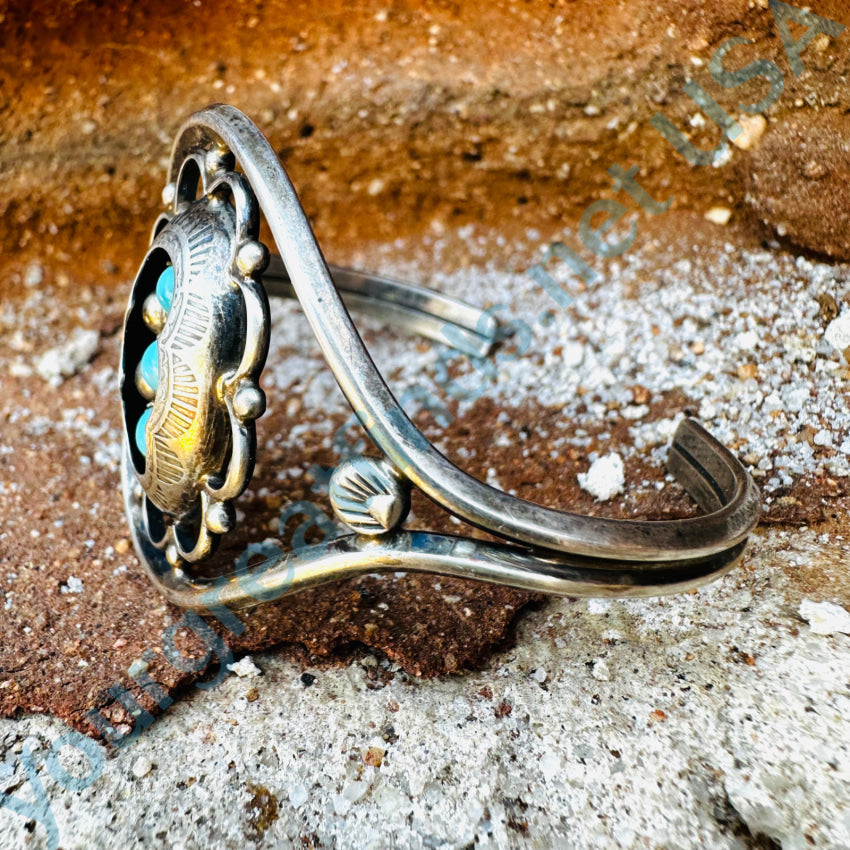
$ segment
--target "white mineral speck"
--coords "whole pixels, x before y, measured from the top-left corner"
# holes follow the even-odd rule
[[[23,378],[29,378],[32,374],[32,368],[22,361],[20,360],[16,360],[11,363],[8,368],[8,372],[12,377]]]
[[[596,679],[602,681],[609,681],[611,678],[611,674],[606,662],[602,659],[597,659],[593,662],[592,671],[592,676]]]
[[[768,126],[765,118],[761,115],[740,115],[738,121],[742,128],[742,132],[733,140],[733,144],[740,149],[744,150],[748,150],[758,145]]]
[[[341,794],[337,795],[334,795],[332,800],[333,804],[333,809],[335,813],[342,816],[346,815],[351,807],[351,802]]]
[[[304,785],[300,784],[296,784],[289,789],[289,801],[293,807],[298,808],[306,803],[308,799],[308,792]]]
[[[247,655],[238,661],[232,664],[227,665],[229,670],[234,673],[239,677],[253,677],[261,674],[261,670],[255,665],[250,655]]]
[[[843,607],[834,603],[826,602],[817,603],[804,598],[799,607],[800,616],[809,623],[812,631],[817,634],[830,635],[837,633],[842,633],[850,635],[850,613]]]
[[[369,786],[368,782],[358,781],[354,781],[347,784],[342,791],[342,795],[351,802],[355,802],[363,797],[368,790]]]
[[[562,353],[562,358],[565,366],[569,368],[575,368],[581,365],[584,359],[585,353],[585,347],[581,343],[574,341],[570,341],[563,346]]]
[[[801,412],[805,403],[811,396],[809,385],[802,385],[804,386],[783,388],[783,397],[787,408],[790,412],[797,413]]]
[[[365,795],[369,788],[369,784],[362,781],[354,781],[346,784],[343,788],[341,793],[333,797],[333,807],[335,812],[340,815],[346,815],[353,804],[359,800]]]
[[[69,576],[66,584],[60,586],[60,593],[73,593],[78,594],[83,592],[83,584],[82,580],[74,576]]]
[[[541,758],[539,764],[541,772],[546,780],[549,781],[558,775],[562,768],[561,761],[557,754],[551,751],[547,751]]]
[[[147,758],[141,755],[133,764],[131,769],[133,774],[136,778],[142,778],[151,772],[153,766],[151,761]]]
[[[413,805],[406,794],[391,785],[383,784],[376,789],[373,796],[380,811],[385,817],[390,818],[394,817],[401,818],[413,810]]]
[[[531,675],[534,680],[541,684],[545,682],[547,677],[547,671],[543,668],[537,668]]]
[[[824,336],[827,342],[835,349],[840,352],[844,352],[850,345],[850,310],[844,310],[826,329]]]
[[[833,445],[833,434],[827,429],[822,429],[814,435],[813,439],[814,445],[825,447],[829,447]]]
[[[37,263],[33,263],[27,267],[24,278],[24,284],[28,287],[35,287],[40,285],[43,280],[43,271],[41,266]]]
[[[48,350],[36,358],[34,365],[39,375],[53,386],[59,386],[64,379],[80,372],[95,354],[99,343],[99,335],[97,331],[76,328],[65,343]]]
[[[727,225],[730,219],[731,219],[732,213],[731,209],[724,207],[713,207],[705,213],[705,219],[712,223],[720,225]]]
[[[412,772],[408,777],[408,788],[411,797],[418,797],[423,793],[427,779],[426,775],[419,772]]]
[[[735,343],[740,350],[751,350],[755,349],[758,343],[758,335],[752,331],[747,331],[738,334],[735,339]]]
[[[780,796],[778,792],[773,795],[767,792],[761,784],[750,781],[749,777],[733,775],[725,779],[724,786],[730,802],[734,808],[742,817],[751,831],[755,834],[775,835],[781,834],[784,823],[781,809],[776,803],[776,798]],[[804,847],[803,841],[787,842],[783,841],[781,846]]]
[[[592,495],[598,501],[605,501],[622,492],[625,482],[623,461],[618,453],[611,453],[594,461],[587,473],[578,473],[578,482],[581,488]]]
[[[644,405],[630,405],[622,408],[620,412],[622,417],[627,420],[636,421],[641,419],[650,413],[650,409],[648,405],[642,404]]]
[[[704,421],[710,420],[715,418],[717,414],[717,408],[710,400],[706,399],[701,404],[699,411],[699,417]]]

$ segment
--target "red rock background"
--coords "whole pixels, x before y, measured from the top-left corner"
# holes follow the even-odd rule
[[[0,65],[0,210],[5,224],[0,245],[7,265],[0,292],[12,291],[23,264],[36,257],[75,280],[121,286],[134,271],[159,200],[166,159],[175,129],[192,111],[214,101],[229,101],[255,118],[283,157],[326,249],[332,256],[366,240],[419,232],[435,219],[450,224],[474,221],[555,231],[610,187],[608,163],[638,164],[656,198],[674,194],[677,209],[703,210],[718,203],[777,225],[802,246],[834,256],[850,256],[847,210],[830,206],[827,220],[794,204],[847,192],[848,50],[821,35],[805,50],[806,73],[794,79],[765,0],[566,2],[458,2],[262,2],[56,2],[10,2],[2,18]],[[764,79],[727,92],[711,81],[707,62],[724,39],[744,35],[754,44],[734,49],[726,65],[738,68],[757,57],[774,60],[785,73],[785,92],[770,112],[767,153],[749,152],[737,157],[737,169],[693,169],[647,122],[659,109],[677,123],[697,110],[681,88],[692,75],[734,115],[737,102],[755,102],[767,93]],[[807,126],[816,117],[815,168],[807,168],[785,142],[786,127]],[[821,0],[813,11],[846,24],[850,18],[842,0]],[[709,123],[693,139],[707,148],[717,143],[717,130]]]

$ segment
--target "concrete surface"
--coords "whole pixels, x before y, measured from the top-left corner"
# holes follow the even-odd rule
[[[479,672],[429,681],[417,680],[368,655],[344,668],[315,670],[312,685],[303,683],[301,668],[268,652],[252,658],[262,674],[232,675],[214,691],[193,690],[128,749],[108,754],[102,778],[82,794],[65,791],[40,770],[65,850],[96,847],[221,848],[286,847],[386,848],[765,848],[850,847],[850,636],[815,634],[798,614],[801,572],[839,581],[847,555],[846,543],[804,532],[772,532],[759,538],[746,565],[712,587],[682,597],[633,602],[553,601],[522,619],[515,644]],[[27,739],[36,746],[36,761],[63,728],[56,720],[34,717],[0,723],[0,753],[16,774],[0,787],[33,800],[15,754]],[[0,848],[46,848],[45,830],[0,811]],[[67,771],[84,771],[68,759]]]

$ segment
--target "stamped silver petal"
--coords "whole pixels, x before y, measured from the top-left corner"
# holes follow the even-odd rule
[[[356,532],[372,536],[384,534],[399,527],[406,517],[410,509],[410,485],[388,461],[357,456],[341,463],[331,476],[329,487],[330,500],[337,517]]]

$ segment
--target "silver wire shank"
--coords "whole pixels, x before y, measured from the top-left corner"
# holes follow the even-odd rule
[[[496,339],[497,323],[495,317],[466,303],[435,291],[381,276],[373,275],[329,264],[329,271],[346,307],[364,311],[390,325],[451,346],[474,356],[488,356]],[[298,298],[282,259],[276,255],[271,257],[269,267],[262,277],[267,293],[275,297]],[[453,326],[455,333],[446,335],[447,324]]]

